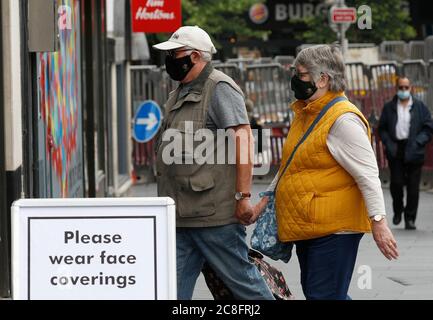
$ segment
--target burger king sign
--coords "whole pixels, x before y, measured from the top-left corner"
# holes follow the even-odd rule
[[[249,11],[249,16],[251,21],[256,24],[262,24],[266,22],[268,20],[269,16],[269,12],[268,8],[265,4],[261,3],[257,3],[252,6]]]

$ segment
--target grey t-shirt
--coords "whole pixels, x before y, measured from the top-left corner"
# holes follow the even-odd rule
[[[218,129],[225,129],[237,126],[250,124],[244,100],[241,94],[235,90],[232,86],[225,82],[219,82],[216,87],[209,107],[206,127],[214,131]],[[179,94],[179,98],[186,96],[194,83],[184,84]]]

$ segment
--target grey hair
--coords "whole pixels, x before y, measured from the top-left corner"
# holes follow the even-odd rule
[[[212,54],[209,52],[196,49],[193,48],[188,46],[185,46],[184,49],[187,50],[196,51],[200,52],[201,57],[204,62],[208,62],[212,61]]]
[[[203,61],[208,62],[210,62],[212,59],[212,54],[209,52],[205,51],[201,51],[200,50]]]
[[[315,82],[319,81],[321,74],[327,74],[329,77],[329,90],[335,92],[345,91],[347,87],[347,83],[344,60],[340,50],[336,45],[316,45],[303,49],[298,55],[294,63],[296,67],[300,65],[306,68]]]

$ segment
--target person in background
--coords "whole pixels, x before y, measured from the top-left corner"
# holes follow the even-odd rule
[[[385,207],[377,163],[370,141],[371,133],[368,122],[358,108],[345,98],[346,80],[345,65],[340,51],[336,46],[320,45],[304,49],[299,54],[294,63],[296,69],[291,84],[297,100],[291,105],[295,115],[283,151],[283,157],[280,171],[268,190],[274,190],[279,176],[298,142],[325,106],[336,99],[342,99],[331,107],[297,151],[287,170],[282,177],[277,187],[275,200],[279,240],[283,242],[294,242],[301,270],[301,283],[305,297],[309,300],[325,299],[338,300],[349,299],[348,292],[357,256],[360,241],[364,234],[372,231],[376,244],[385,257],[390,260],[398,257],[397,244],[387,224]],[[253,222],[258,218],[269,200],[265,197],[254,208]]]
[[[259,116],[254,113],[254,104],[250,99],[246,99],[246,101],[245,101],[251,128],[253,131],[254,138],[256,143],[257,143],[257,164],[261,164],[263,160],[263,127],[259,122]]]
[[[402,219],[402,215],[404,212],[405,228],[409,230],[417,229],[415,223],[416,219],[419,199],[419,191],[422,168],[425,158],[425,152],[426,146],[431,139],[433,134],[433,123],[430,112],[423,102],[413,97],[411,93],[412,88],[410,81],[407,77],[400,77],[397,81],[397,93],[392,100],[385,104],[379,122],[379,134],[385,147],[391,176],[390,189],[393,201],[393,209],[394,213],[393,222],[395,225],[399,225]],[[402,203],[405,185],[407,190],[406,206]]]

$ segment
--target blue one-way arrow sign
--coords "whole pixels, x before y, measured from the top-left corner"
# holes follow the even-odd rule
[[[133,126],[133,137],[136,141],[140,143],[144,143],[148,142],[154,138],[161,126],[162,114],[161,110],[157,103],[153,101],[146,101],[138,108],[134,119]]]

